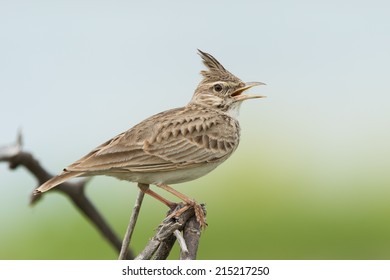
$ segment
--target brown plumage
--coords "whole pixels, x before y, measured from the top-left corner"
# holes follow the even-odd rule
[[[203,79],[196,89],[191,101],[184,107],[169,110],[152,116],[94,149],[88,154],[64,169],[63,173],[54,177],[36,189],[35,194],[47,191],[73,177],[101,175],[106,175],[125,180],[146,184],[154,184],[159,186],[178,183],[196,179],[210,172],[229,157],[235,150],[239,144],[240,134],[239,124],[234,114],[243,100],[263,97],[245,95],[241,93],[249,88],[263,83],[245,83],[226,70],[213,56],[198,50],[207,69],[202,71]]]

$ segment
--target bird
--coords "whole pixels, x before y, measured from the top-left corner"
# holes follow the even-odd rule
[[[199,72],[203,78],[196,88],[189,103],[183,107],[172,109],[153,115],[126,131],[110,139],[64,169],[62,173],[50,179],[34,190],[34,195],[38,195],[49,190],[74,177],[87,177],[99,175],[105,175],[132,182],[138,183],[138,187],[145,193],[157,199],[172,209],[176,204],[166,199],[149,188],[150,185],[155,185],[171,193],[180,199],[189,207],[194,207],[197,220],[202,227],[206,224],[203,211],[198,203],[194,200],[174,189],[169,185],[195,180],[209,173],[230,157],[237,148],[240,140],[240,126],[237,118],[240,106],[244,100],[262,98],[266,96],[243,94],[249,89],[255,86],[266,85],[261,82],[244,82],[230,72],[216,59],[211,55],[198,49],[199,54],[206,69]]]

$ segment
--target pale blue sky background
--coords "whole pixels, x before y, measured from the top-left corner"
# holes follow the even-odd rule
[[[17,128],[22,127],[26,140],[26,147],[43,156],[52,164],[59,164],[57,156],[68,162],[92,147],[154,113],[187,103],[200,79],[198,73],[203,67],[196,53],[197,48],[211,53],[236,75],[247,81],[265,81],[269,86],[255,90],[269,96],[268,100],[254,101],[244,105],[242,112],[245,123],[252,117],[255,124],[248,125],[246,129],[268,138],[272,135],[286,144],[306,141],[305,146],[318,142],[320,150],[326,150],[337,141],[347,141],[349,145],[365,144],[364,140],[377,142],[389,137],[387,126],[389,117],[390,20],[388,16],[389,6],[386,1],[242,1],[238,4],[230,4],[225,1],[197,1],[189,4],[178,1],[145,1],[141,3],[125,1],[0,1],[0,45],[1,143],[13,140]]]
[[[297,174],[312,182],[311,191],[334,197],[333,189],[350,191],[357,188],[350,182],[358,180],[365,189],[381,191],[388,188],[390,161],[390,15],[389,1],[238,1],[234,4],[223,1],[68,1],[12,1],[0,0],[0,143],[8,144],[15,139],[18,128],[22,128],[26,150],[32,151],[54,174],[98,145],[155,113],[188,103],[200,78],[199,71],[204,68],[197,53],[197,48],[212,54],[229,70],[245,81],[260,81],[268,84],[252,91],[269,97],[264,100],[252,100],[243,105],[240,118],[243,130],[241,147],[233,159],[248,159],[258,170],[269,169],[276,177]],[[35,183],[26,171],[8,172],[6,165],[0,164],[0,210],[15,211],[26,204],[28,195]]]

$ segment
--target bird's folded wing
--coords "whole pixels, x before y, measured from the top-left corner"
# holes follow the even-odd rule
[[[197,128],[197,122],[192,121],[187,125],[180,124],[180,130],[173,125],[168,127],[160,126],[160,129],[150,128],[146,134],[135,127],[128,131],[117,136],[98,147],[90,153],[66,168],[67,171],[75,171],[98,172],[106,171],[119,172],[125,171],[136,172],[147,172],[170,171],[190,167],[209,162],[217,161],[231,154],[236,147],[236,143],[235,134],[223,125],[224,133],[222,133],[217,121],[210,125],[203,121]]]

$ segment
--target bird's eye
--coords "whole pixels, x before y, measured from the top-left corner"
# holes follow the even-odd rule
[[[221,92],[223,88],[221,84],[215,84],[213,87],[216,92]]]

